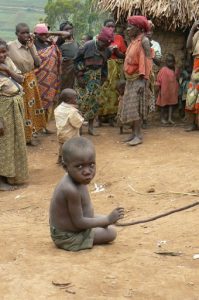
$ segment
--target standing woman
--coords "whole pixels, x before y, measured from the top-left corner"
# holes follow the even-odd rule
[[[127,141],[127,144],[131,146],[135,146],[142,143],[141,128],[141,120],[146,119],[147,112],[148,108],[146,104],[145,94],[146,84],[150,74],[152,66],[152,62],[151,58],[147,56],[150,51],[150,45],[149,40],[144,38],[144,32],[148,32],[148,23],[147,19],[143,16],[133,16],[128,18],[128,27],[127,29],[131,42],[127,50],[124,65],[124,70],[126,78],[126,86],[123,99],[123,104],[120,118],[122,123],[130,125],[132,129],[132,134]]]
[[[69,34],[66,38],[60,37],[58,38],[57,43],[62,55],[62,61],[61,82],[61,90],[65,89],[66,88],[74,88],[75,79],[75,75],[74,60],[75,59],[77,55],[78,49],[79,48],[77,43],[74,39],[73,34],[73,24],[68,21],[64,22],[60,25],[60,31],[64,31],[69,33]]]
[[[94,118],[98,115],[99,105],[98,101],[99,99],[100,89],[102,82],[106,79],[107,75],[107,61],[111,54],[108,48],[114,39],[114,34],[112,29],[104,27],[99,34],[96,39],[86,42],[84,46],[80,48],[75,62],[76,64],[77,86],[77,90],[79,98],[79,107],[85,119],[89,124],[88,128],[88,132],[90,135],[94,135],[93,126]]]
[[[100,95],[100,102],[99,121],[103,117],[108,117],[110,125],[114,125],[114,120],[117,113],[118,107],[118,97],[119,95],[116,88],[118,80],[122,79],[123,75],[123,66],[125,54],[127,48],[123,37],[118,34],[114,34],[114,41],[111,43],[110,47],[112,54],[108,62],[108,76],[107,81],[103,84]],[[104,22],[104,26],[112,29],[115,33],[115,23],[113,19],[109,19]]]
[[[193,25],[189,34],[187,42],[187,48],[191,50],[192,50],[193,54],[194,62],[192,74],[190,84],[189,82],[186,101],[186,110],[189,114],[192,120],[192,124],[190,126],[186,131],[190,131],[197,130],[199,129],[199,21],[196,21]]]
[[[26,142],[29,145],[35,146],[37,144],[35,140],[33,140],[34,134],[45,128],[46,128],[44,109],[42,108],[42,104],[38,87],[37,80],[35,74],[34,69],[40,66],[41,61],[35,48],[33,38],[30,34],[30,31],[28,25],[24,23],[19,23],[16,27],[17,40],[13,41],[8,44],[9,56],[12,60],[16,66],[21,72],[24,76],[24,80],[23,84],[24,94],[25,123]]]
[[[46,123],[48,123],[52,117],[53,113],[54,106],[57,100],[58,94],[60,87],[61,65],[61,54],[57,46],[53,41],[49,40],[49,36],[50,34],[46,25],[44,24],[37,24],[34,30],[35,36],[35,45],[39,56],[41,60],[41,64],[39,68],[35,72],[37,79],[40,93],[42,101],[42,105],[45,110]],[[50,133],[50,131],[46,129],[46,134]]]
[[[23,112],[24,110],[22,93],[23,93],[21,84],[23,83],[24,78],[14,64],[9,57],[7,57],[8,50],[6,42],[0,39],[0,191],[9,191],[15,189],[14,184],[20,184],[25,182],[28,178],[27,154],[26,149],[26,144],[24,128],[24,116]]]

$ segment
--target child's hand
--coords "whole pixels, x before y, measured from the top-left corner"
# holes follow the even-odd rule
[[[108,215],[108,219],[110,223],[111,224],[112,224],[118,221],[118,220],[123,218],[124,216],[124,208],[119,207],[115,209]]]

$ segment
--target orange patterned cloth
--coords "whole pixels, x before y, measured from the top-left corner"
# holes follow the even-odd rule
[[[195,72],[199,71],[199,58],[195,58],[194,61],[193,69]]]
[[[48,109],[52,107],[53,107],[53,103],[56,101],[56,97],[58,94],[60,88],[61,66],[61,54],[57,46],[53,44],[53,45],[50,46],[44,49],[38,51],[41,60],[41,64],[39,68],[35,70],[36,78],[37,76],[38,85],[44,109]]]
[[[26,142],[30,142],[34,133],[36,133],[42,129],[46,127],[45,115],[41,100],[36,77],[34,71],[24,74],[25,75],[25,79],[23,84],[24,94],[23,98],[24,102],[25,116],[25,128]]]

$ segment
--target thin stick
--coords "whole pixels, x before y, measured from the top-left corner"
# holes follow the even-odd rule
[[[131,190],[137,194],[142,195],[158,195],[173,194],[187,196],[199,196],[199,193],[195,193],[181,192],[177,192],[171,191],[165,192],[153,193],[155,192],[147,193],[139,192],[134,189],[131,185],[128,185]]]
[[[163,213],[153,217],[141,220],[128,222],[124,223],[116,223],[116,226],[128,226],[140,224],[150,222],[164,217],[178,212],[186,210],[195,206],[199,205],[199,201],[195,202],[189,205],[176,209],[170,211],[165,213]]]

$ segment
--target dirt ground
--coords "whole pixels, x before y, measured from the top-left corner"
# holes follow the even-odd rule
[[[0,287],[0,298],[5,300],[40,299],[100,299],[169,300],[199,300],[199,259],[194,260],[193,255],[199,253],[199,240],[198,236],[199,222],[199,206],[172,215],[146,224],[127,227],[117,227],[118,233],[118,239],[111,245],[99,246],[89,250],[72,253],[56,249],[49,236],[48,215],[49,202],[54,188],[64,172],[56,163],[57,147],[56,134],[41,138],[41,145],[36,148],[28,148],[29,158],[30,176],[29,183],[25,188],[12,192],[0,192],[0,198],[1,250],[0,263],[1,282]],[[199,132],[185,133],[183,127],[166,128],[152,127],[144,132],[144,143],[139,147],[131,148],[121,143],[121,139],[125,137],[118,134],[118,128],[103,127],[100,131],[101,135],[92,139],[96,146],[97,152],[97,174],[92,183],[90,189],[96,212],[101,214],[109,212],[118,205],[125,207],[126,213],[125,221],[130,220],[135,220],[147,217],[195,202],[199,198],[192,195],[184,195],[181,193],[199,193]],[[94,193],[94,183],[105,186],[105,191]],[[160,255],[155,252],[168,251],[180,254],[179,256],[170,256]],[[160,194],[148,193],[151,188]],[[65,286],[57,286],[52,283],[65,283]],[[53,122],[50,128],[55,128]],[[170,192],[180,192],[175,194]]]

